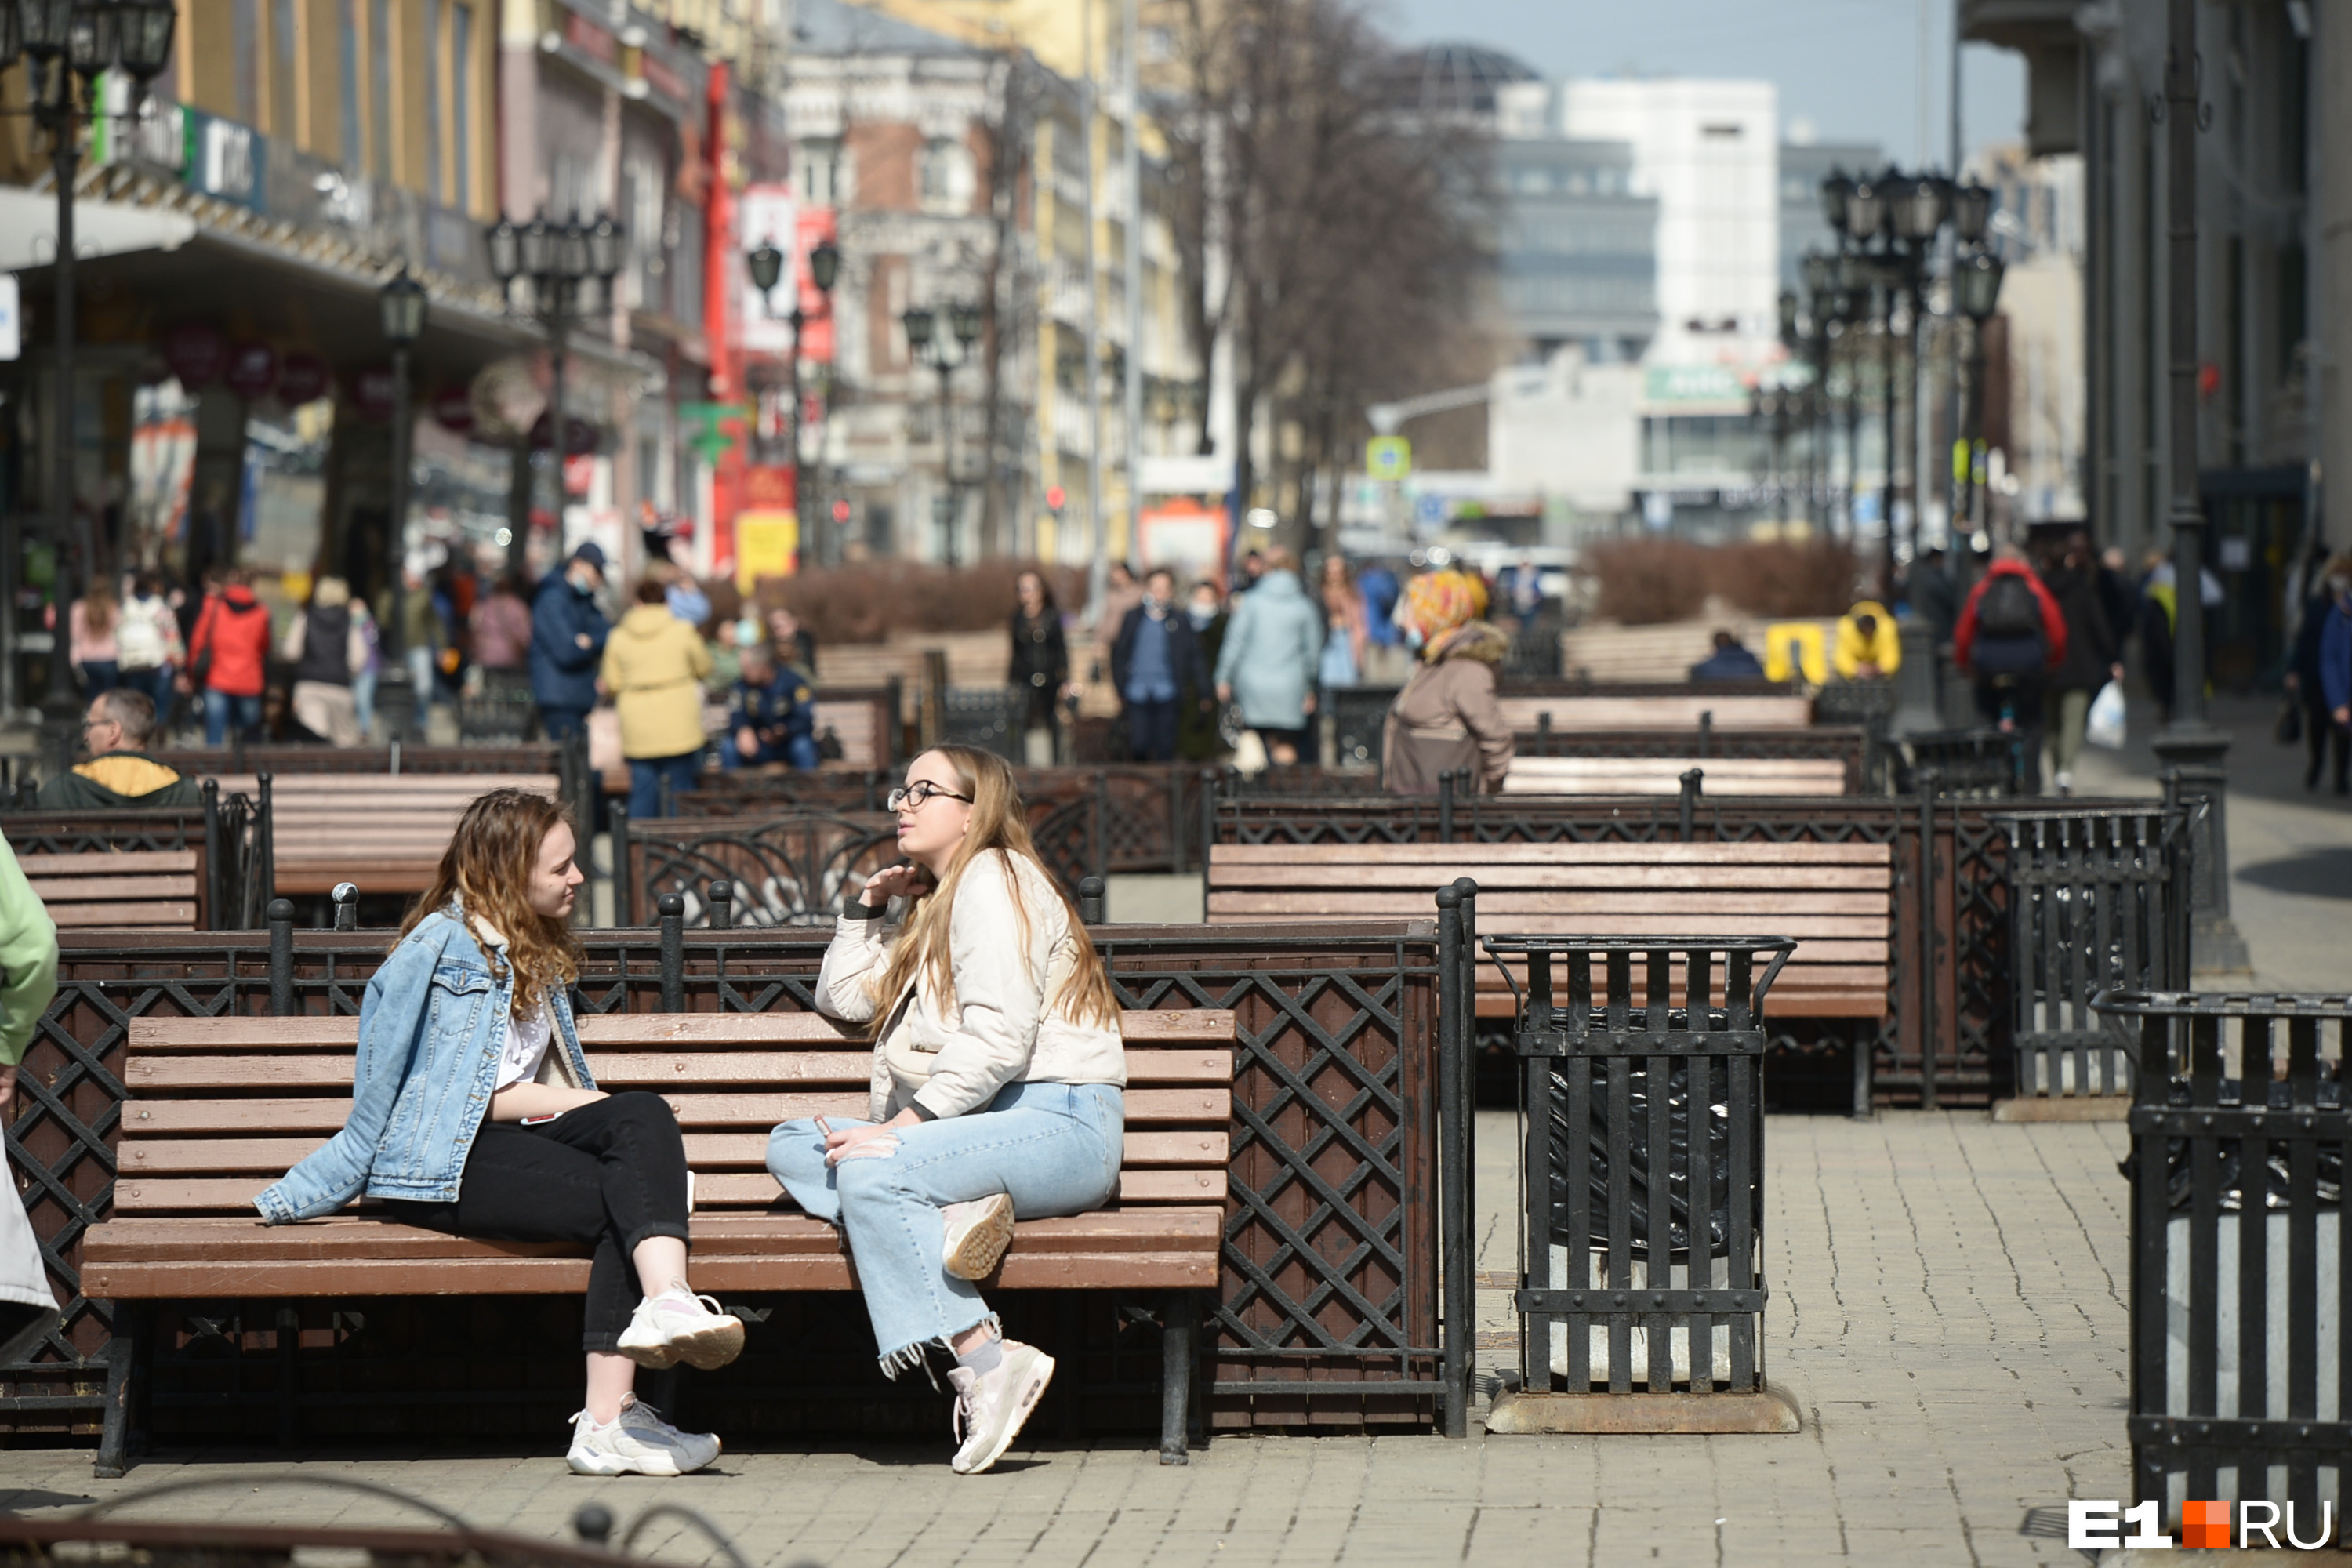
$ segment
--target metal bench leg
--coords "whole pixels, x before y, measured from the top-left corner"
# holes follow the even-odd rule
[[[1873,1114],[1874,1089],[1874,1027],[1866,1019],[1854,1025],[1853,1049],[1853,1099],[1851,1117],[1857,1121],[1869,1121]]]
[[[127,1304],[117,1304],[118,1330],[110,1339],[106,1351],[107,1373],[101,1437],[93,1466],[93,1477],[105,1479],[121,1479],[127,1471],[133,1381],[131,1376],[136,1339],[143,1315],[131,1310]]]
[[[1179,1291],[1171,1296],[1163,1324],[1163,1406],[1160,1461],[1165,1466],[1188,1464],[1189,1407],[1193,1374],[1195,1321],[1195,1297],[1192,1291]]]

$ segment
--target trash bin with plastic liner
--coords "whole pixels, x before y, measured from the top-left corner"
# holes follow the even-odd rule
[[[2134,1500],[2162,1500],[2167,1525],[2177,1526],[2186,1499],[2266,1500],[2281,1510],[2280,1525],[2308,1545],[2320,1539],[2323,1510],[2341,1531],[2352,1456],[2352,1378],[2344,1339],[2352,1292],[2343,1264],[2349,1227],[2342,1182],[2352,1122],[2346,1098],[2347,1047],[2352,1045],[2352,998],[2345,995],[2200,994],[2112,990],[2092,1004],[2136,1045],[2131,1156],[2130,1413]]]
[[[1617,938],[1500,936],[1481,944],[1524,997],[1514,1041],[1521,1069],[1520,1341],[1517,1388],[1497,1398],[1487,1426],[1494,1431],[1795,1431],[1795,1411],[1765,1386],[1761,1352],[1763,1165],[1760,1068],[1767,1039],[1762,1004],[1796,942],[1779,937],[1667,936]]]

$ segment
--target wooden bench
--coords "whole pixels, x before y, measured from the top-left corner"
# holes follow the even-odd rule
[[[1210,924],[1415,918],[1432,911],[1436,890],[1465,876],[1477,881],[1476,921],[1482,934],[1624,936],[1786,936],[1800,943],[1770,994],[1773,1014],[1788,1018],[1876,1020],[1886,1016],[1895,916],[1893,849],[1886,844],[1736,842],[1681,844],[1565,843],[1510,844],[1213,845],[1211,853],[1205,914]],[[1477,968],[1476,1011],[1480,1016],[1509,1017],[1515,1002],[1501,969],[1483,958]],[[1870,1040],[1856,1045],[1856,1114],[1868,1112]]]
[[[1709,795],[1789,796],[1840,795],[1849,793],[1849,765],[1832,758],[1743,758],[1711,756],[1601,758],[1522,756],[1514,758],[1503,783],[1505,794],[1591,795],[1672,795],[1680,793],[1682,774],[1694,768],[1703,771],[1702,790]]]
[[[348,879],[369,894],[421,892],[430,885],[463,811],[475,798],[498,787],[519,787],[551,796],[560,795],[560,779],[553,774],[436,773],[372,774],[320,773],[277,775],[272,778],[271,828],[275,895],[320,894]],[[257,779],[227,775],[220,780],[223,791],[258,795]]]
[[[1601,731],[1697,731],[1706,714],[1712,728],[1719,730],[1806,729],[1813,722],[1813,702],[1807,697],[1769,690],[1740,695],[1679,694],[1663,687],[1656,697],[1601,696],[1503,693],[1497,700],[1514,732]]]
[[[200,848],[175,850],[89,851],[65,854],[26,853],[17,862],[57,927],[68,930],[99,927],[189,931],[203,928],[204,855]]]
[[[131,1025],[111,1216],[83,1237],[83,1292],[120,1302],[239,1298],[570,1294],[585,1290],[587,1255],[561,1246],[461,1239],[379,1218],[366,1199],[335,1215],[282,1227],[258,1225],[250,1199],[344,1124],[359,1025],[355,1016],[137,1018]],[[853,1262],[838,1231],[799,1214],[763,1166],[769,1129],[793,1117],[866,1115],[870,1049],[817,1014],[589,1016],[579,1020],[583,1044],[601,1087],[661,1091],[678,1117],[694,1174],[693,1278],[708,1292],[845,1291],[856,1288]],[[1224,1220],[1235,1024],[1230,1010],[1152,1010],[1122,1015],[1129,1079],[1119,1194],[1109,1208],[1079,1216],[1022,1221],[992,1285],[1010,1289],[1087,1289],[1172,1293],[1165,1321],[1162,1462],[1184,1462],[1198,1292],[1218,1285]],[[130,1343],[117,1342],[100,1473],[121,1473],[127,1426]]]

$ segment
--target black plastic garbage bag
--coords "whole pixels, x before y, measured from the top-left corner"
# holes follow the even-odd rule
[[[2233,1138],[2219,1140],[2217,1164],[2222,1213],[2243,1213],[2247,1185],[2242,1141]],[[2166,1144],[2168,1206],[2173,1212],[2188,1212],[2191,1208],[2193,1178],[2189,1138],[2168,1138]],[[2343,1200],[2344,1162],[2341,1143],[2319,1142],[2315,1169],[2316,1204],[2323,1209],[2339,1208]],[[2271,1213],[2289,1209],[2292,1177],[2284,1142],[2273,1139],[2268,1146],[2262,1195],[2263,1207]],[[2316,1083],[2316,1103],[2322,1110],[2336,1110],[2344,1105],[2344,1088],[2340,1082],[2325,1080]],[[2267,1084],[2268,1107],[2274,1111],[2294,1110],[2293,1085],[2274,1079]],[[2243,1079],[2223,1079],[2218,1087],[2218,1105],[2235,1109],[2245,1104]],[[2167,1105],[2183,1108],[2192,1106],[2190,1084],[2177,1079],[2168,1085]],[[2119,1163],[2126,1177],[2134,1173],[2136,1154]]]
[[[1554,1245],[1606,1247],[1609,1241],[1610,1167],[1608,1063],[1592,1058],[1565,1058],[1549,1076],[1551,1241]],[[1648,1058],[1618,1058],[1629,1077],[1627,1168],[1618,1178],[1627,1195],[1632,1256],[1646,1258],[1649,1252],[1652,1156],[1649,1122],[1651,1085]],[[1669,1246],[1675,1258],[1686,1258],[1691,1244],[1688,1183],[1686,1178],[1692,1145],[1689,1058],[1674,1058],[1665,1078],[1668,1114],[1667,1194]],[[1705,1108],[1707,1214],[1706,1219],[1707,1257],[1727,1257],[1730,1163],[1730,1106],[1723,1099],[1711,1099]],[[1576,1159],[1575,1131],[1568,1125],[1567,1072],[1589,1072],[1591,1111],[1584,1160]],[[1582,1168],[1590,1184],[1589,1237],[1574,1237],[1568,1228],[1570,1173]],[[1761,1187],[1750,1172],[1747,1196],[1754,1226],[1761,1221]],[[1719,1093],[1727,1087],[1720,1058],[1709,1058],[1712,1082]],[[1760,1137],[1751,1133],[1750,1151],[1760,1151]]]

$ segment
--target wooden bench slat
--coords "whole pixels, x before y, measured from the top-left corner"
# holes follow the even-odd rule
[[[1518,843],[1485,845],[1427,843],[1384,845],[1260,845],[1218,844],[1212,849],[1212,866],[1277,866],[1339,863],[1370,868],[1403,864],[1451,865],[1474,862],[1482,867],[1624,864],[1652,866],[1765,865],[1769,866],[1892,865],[1892,847],[1884,843]]]
[[[813,1013],[719,1014],[594,1014],[576,1019],[581,1039],[586,1047],[689,1043],[697,1047],[856,1042],[847,1026]],[[338,1016],[136,1017],[130,1022],[130,1046],[133,1051],[300,1048],[328,1045],[356,1046],[358,1017]],[[1136,1009],[1120,1013],[1121,1036],[1129,1045],[1231,1041],[1235,1015],[1228,1009]]]
[[[1520,932],[1527,919],[1574,923],[1581,921],[1596,931],[1685,932],[1727,931],[1727,921],[1743,929],[1800,938],[1847,936],[1885,940],[1885,894],[1875,895],[1881,910],[1877,915],[1783,910],[1753,900],[1661,898],[1666,908],[1654,910],[1622,896],[1562,898],[1563,909],[1532,897],[1495,896],[1491,904],[1482,889],[1477,907],[1485,928]],[[1428,893],[1351,893],[1335,908],[1331,896],[1305,893],[1221,893],[1211,900],[1207,910],[1212,920],[1331,918],[1403,918],[1431,901]],[[1668,922],[1643,927],[1619,926],[1628,920]]]
[[[135,874],[123,876],[87,876],[28,878],[29,885],[45,904],[99,900],[123,901],[138,900],[193,900],[199,891],[194,875]]]
[[[803,1053],[756,1052],[661,1055],[590,1052],[588,1062],[600,1086],[610,1089],[684,1086],[793,1083],[865,1085],[869,1081],[871,1052],[863,1048]],[[124,1065],[124,1083],[135,1093],[144,1090],[268,1087],[275,1089],[349,1087],[355,1070],[355,1057],[338,1047],[326,1052],[257,1057],[236,1055],[131,1056]],[[1125,1054],[1130,1085],[1230,1084],[1233,1073],[1232,1051],[1129,1049]]]
[[[49,908],[52,923],[59,929],[142,928],[193,930],[198,916],[197,906],[193,902],[158,900],[124,903],[59,903]]]
[[[18,857],[18,865],[29,879],[56,876],[100,874],[107,876],[154,873],[194,873],[199,861],[198,851],[192,850],[135,851],[93,850],[72,853],[28,853]]]
[[[1342,890],[1421,893],[1433,900],[1436,889],[1447,885],[1456,874],[1479,880],[1481,908],[1487,894],[1527,889],[1657,890],[1758,890],[1785,893],[1798,877],[1808,889],[1885,891],[1888,882],[1885,868],[1832,866],[1799,868],[1736,865],[1717,867],[1573,866],[1490,868],[1467,859],[1450,868],[1364,867],[1350,876],[1349,868],[1329,865],[1301,868],[1294,875],[1272,876],[1254,867],[1245,877],[1237,869],[1212,873],[1210,898],[1239,890],[1324,888]]]
[[[118,1168],[124,1177],[236,1173],[257,1178],[257,1192],[319,1148],[323,1140],[308,1135],[294,1137],[174,1137],[126,1139],[118,1149]],[[1225,1131],[1140,1131],[1129,1129],[1124,1135],[1123,1165],[1159,1167],[1194,1165],[1223,1167],[1229,1157],[1229,1138]],[[688,1133],[683,1139],[689,1165],[698,1172],[724,1167],[763,1168],[767,1133]]]

